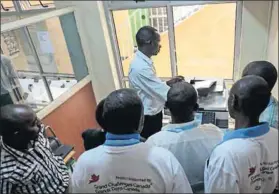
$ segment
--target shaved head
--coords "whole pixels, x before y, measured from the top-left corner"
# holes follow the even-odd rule
[[[25,122],[29,120],[33,117],[35,117],[35,114],[33,110],[28,106],[20,104],[10,104],[12,105],[7,105],[1,108],[1,113],[0,117],[1,121],[6,122],[14,123],[18,123]]]
[[[12,144],[9,146],[11,146],[17,149],[18,148],[25,148],[30,141],[36,138],[39,131],[39,122],[35,113],[29,106],[25,105],[15,104],[10,104],[12,105],[7,105],[3,107],[1,107],[0,124],[0,135],[2,135],[5,143]]]
[[[236,82],[231,89],[230,94],[228,105],[229,105],[229,111],[232,118],[235,118],[237,114],[249,117],[250,118],[256,118],[260,116],[260,115],[268,105],[271,93],[268,85],[266,81],[262,78],[258,76],[256,76],[250,75],[252,76],[248,76],[244,77]]]
[[[197,102],[198,97],[195,88],[190,84],[184,81],[174,83],[168,92],[166,105],[169,109],[173,117],[176,117],[176,119],[181,121],[185,121],[185,119],[188,119],[189,115],[193,115],[194,111],[196,111],[198,107]]]
[[[146,44],[149,44],[151,40],[156,39],[158,35],[156,29],[150,26],[145,26],[141,28],[140,28],[137,33],[136,36],[136,40],[139,47]]]
[[[244,68],[242,75],[242,77],[249,75],[254,75],[262,77],[268,83],[270,90],[272,90],[277,80],[277,71],[274,65],[271,63],[267,61],[254,61],[250,63]]]
[[[154,28],[150,26],[142,26],[138,31],[136,35],[136,40],[139,50],[149,57],[156,55],[160,52],[161,45],[160,42],[160,35],[155,28]]]

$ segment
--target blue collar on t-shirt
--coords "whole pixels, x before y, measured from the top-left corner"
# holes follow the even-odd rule
[[[264,135],[265,134],[270,130],[269,126],[267,122],[264,122],[257,126],[248,128],[237,129],[233,131],[230,131],[225,134],[223,138],[223,140],[219,145],[229,140],[239,138],[245,139],[246,138],[253,138]]]
[[[126,134],[118,135],[107,132],[106,135],[106,140],[104,144],[104,145],[109,146],[115,146],[117,147],[122,146],[126,146],[133,145],[139,143],[140,143],[140,135],[136,133],[132,134]]]
[[[168,131],[177,133],[188,130],[192,130],[192,129],[197,127],[199,126],[199,122],[198,122],[194,120],[195,121],[188,122],[180,126],[175,128],[170,128],[166,130]]]

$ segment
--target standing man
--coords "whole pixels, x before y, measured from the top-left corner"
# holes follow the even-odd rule
[[[213,151],[205,166],[205,193],[272,193],[276,187],[278,180],[278,130],[269,127],[267,122],[260,123],[259,119],[260,115],[267,106],[270,99],[270,89],[266,81],[258,76],[246,76],[235,83],[231,89],[228,104],[230,116],[235,119],[235,127],[234,131],[226,133],[221,143]]]
[[[167,94],[170,87],[156,76],[155,68],[152,60],[151,59],[152,56],[156,56],[160,51],[161,46],[160,43],[160,36],[156,29],[150,26],[145,26],[140,28],[136,35],[136,39],[138,47],[138,51],[135,53],[135,57],[131,63],[129,73],[129,82],[131,87],[137,90],[139,96],[143,103],[144,107],[144,127],[141,135],[146,138],[161,130],[162,126],[162,120],[163,116],[162,111],[165,105],[167,98]]]
[[[44,136],[45,130],[41,124],[33,110],[29,107],[25,105],[8,105],[1,107],[0,122],[0,135],[2,136],[2,140],[0,139],[0,194],[20,193],[24,194],[43,193],[63,193],[67,192],[70,177],[69,176],[68,170],[62,158],[54,155],[50,147],[48,139]]]

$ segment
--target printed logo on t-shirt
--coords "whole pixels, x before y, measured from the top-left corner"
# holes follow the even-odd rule
[[[98,176],[94,174],[93,175],[92,174],[88,184],[94,183],[99,181],[99,174]]]
[[[94,184],[94,190],[91,192],[98,193],[121,193],[125,192],[140,193],[145,193],[152,190],[153,181],[149,178],[143,178],[120,176],[115,176],[115,178],[113,178],[108,181],[98,181],[100,182]],[[106,178],[103,179],[106,180]]]
[[[249,173],[248,177],[252,176],[255,172],[256,170],[256,166],[254,167],[249,168]]]

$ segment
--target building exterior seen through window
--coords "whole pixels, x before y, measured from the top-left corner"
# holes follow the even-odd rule
[[[161,77],[171,77],[170,52],[174,52],[177,74],[187,77],[196,77],[213,78],[232,79],[233,75],[234,52],[235,36],[236,2],[224,3],[180,6],[172,6],[174,34],[173,38],[175,42],[175,50],[169,50],[169,30],[167,7],[159,7],[123,10],[112,10],[113,20],[116,32],[117,41],[120,53],[121,65],[125,77],[127,76],[130,63],[137,48],[135,38],[136,33],[141,26],[149,25],[157,29],[161,36],[161,42],[162,48],[158,56],[153,57],[154,64],[156,68],[157,75]]]
[[[153,57],[154,63],[156,67],[156,71],[159,76],[164,77],[171,77],[171,72],[169,44],[167,27],[166,14],[166,8],[160,7],[156,8],[132,9],[128,10],[112,11],[116,30],[117,40],[120,52],[123,70],[125,76],[127,76],[130,63],[133,57],[134,52],[137,50],[135,36],[137,32],[142,26],[149,25],[155,27],[161,35],[161,41],[162,45],[161,52],[157,56]],[[166,62],[162,63],[159,61],[163,58]]]

